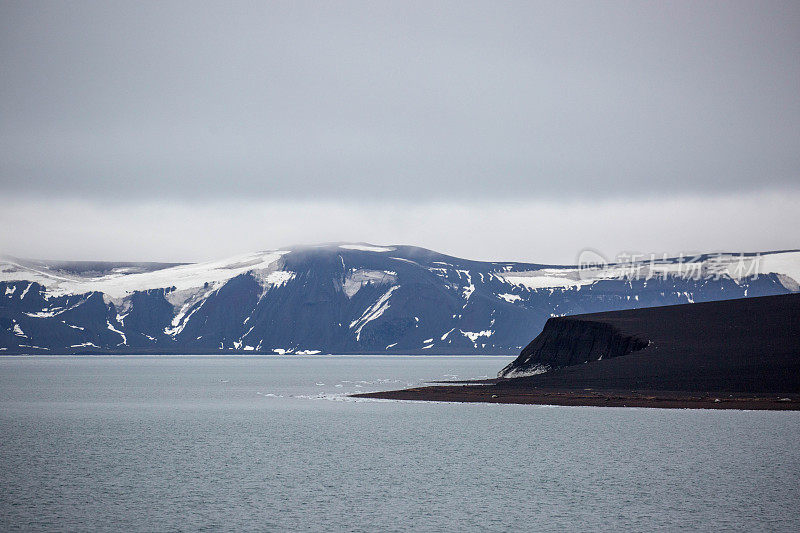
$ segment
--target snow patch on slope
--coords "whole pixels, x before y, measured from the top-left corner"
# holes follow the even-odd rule
[[[390,306],[389,300],[395,290],[400,286],[394,285],[376,301],[373,305],[366,309],[359,318],[351,323],[349,327],[352,331],[355,327],[356,341],[360,341],[360,334],[364,326],[370,322],[380,317]]]
[[[24,299],[24,298],[30,289],[33,284],[33,282],[32,282],[28,284],[28,285],[23,291],[20,296],[20,300]]]
[[[378,285],[387,285],[396,283],[397,279],[396,272],[387,270],[355,269],[351,269],[347,274],[342,285],[343,291],[348,298],[352,298],[363,286],[371,283]]]
[[[287,251],[273,251],[245,254],[223,260],[175,266],[154,271],[129,274],[118,272],[98,277],[85,277],[29,267],[20,264],[10,260],[0,262],[0,281],[35,281],[46,287],[47,295],[59,296],[69,294],[79,294],[96,291],[103,293],[113,300],[120,300],[131,292],[173,287],[178,291],[201,288],[206,284],[225,282],[234,277],[250,271],[267,270],[275,270],[275,264]]]
[[[514,272],[496,272],[495,276],[507,283],[525,288],[531,290],[550,288],[565,288],[576,287],[593,283],[596,279],[581,279],[578,269],[541,269],[537,270]]]
[[[475,286],[472,282],[472,278],[469,272],[470,271],[457,269],[456,271],[459,275],[459,279],[461,277],[461,273],[465,275],[467,279],[467,285],[463,289],[462,295],[465,300],[469,300],[469,299],[475,290]]]
[[[347,244],[343,245],[340,245],[339,248],[349,250],[363,251],[378,252],[390,252],[396,249],[393,247],[384,247],[371,245],[361,244]]]
[[[107,328],[111,331],[118,334],[122,337],[122,342],[118,344],[127,345],[127,340],[125,334],[121,331],[117,329],[107,320]]]
[[[773,273],[789,277],[795,282],[794,287],[800,284],[800,252],[786,252],[781,253],[762,255],[758,266],[760,273]],[[798,290],[789,288],[784,282],[784,285],[791,290]]]
[[[492,330],[485,330],[478,332],[466,331],[460,330],[461,334],[470,339],[474,344],[478,338],[484,336],[488,338],[494,333]]]
[[[218,289],[213,288],[201,294],[194,293],[190,294],[187,299],[185,292],[179,296],[175,296],[177,300],[185,302],[180,306],[180,310],[172,320],[170,325],[164,329],[164,333],[174,337],[181,333],[188,323],[189,319],[196,311],[202,307],[209,296]],[[168,300],[175,305],[174,301],[170,300],[169,296],[173,296],[173,293],[169,293]]]
[[[263,287],[265,291],[271,288],[277,288],[285,285],[290,281],[295,278],[296,273],[291,271],[277,270],[269,271],[263,270],[252,271],[253,276],[259,283]]]

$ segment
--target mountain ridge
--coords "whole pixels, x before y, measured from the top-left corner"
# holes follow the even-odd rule
[[[585,270],[576,266],[462,259],[411,245],[380,246],[367,243],[326,243],[243,254],[217,261],[183,263],[38,261],[8,258],[0,260],[0,354],[47,353],[245,353],[301,354],[314,353],[517,354],[552,316],[796,292],[800,278],[800,251],[785,251],[757,254],[705,254],[694,259],[674,258],[603,265]]]

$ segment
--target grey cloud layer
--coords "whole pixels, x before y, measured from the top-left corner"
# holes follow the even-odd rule
[[[645,253],[746,252],[799,248],[794,229],[800,226],[800,191],[708,197],[685,196],[636,201],[588,199],[566,203],[539,200],[454,202],[423,205],[390,201],[322,201],[312,202],[235,200],[210,202],[154,201],[121,206],[115,203],[74,200],[19,199],[0,210],[0,228],[13,228],[0,233],[0,253],[21,257],[51,259],[190,261],[216,259],[238,253],[280,248],[296,244],[341,241],[418,245],[465,258],[489,260],[574,264],[583,247],[598,249],[610,257],[624,251]]]
[[[272,199],[378,198],[571,197],[615,196],[678,190],[706,191],[796,188],[800,165],[800,4],[795,2],[543,3],[327,3],[269,2],[200,5],[193,3],[4,3],[0,10],[0,188],[6,192],[38,196],[95,196],[103,198],[201,198],[240,197]]]

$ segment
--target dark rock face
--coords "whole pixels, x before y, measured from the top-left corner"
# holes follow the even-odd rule
[[[200,281],[188,288],[181,280],[187,265],[91,263],[0,262],[0,299],[0,354],[39,353],[294,353],[517,354],[547,322],[548,335],[522,352],[531,360],[552,368],[600,357],[602,345],[620,344],[602,354],[605,359],[633,349],[613,330],[602,330],[581,340],[554,341],[573,338],[555,330],[572,326],[562,315],[790,293],[797,287],[775,272],[735,279],[726,276],[698,279],[670,275],[631,279],[577,280],[574,268],[505,262],[482,262],[456,258],[420,248],[327,245],[292,249],[267,269],[249,270],[250,259],[216,263],[214,274],[193,273]],[[118,279],[125,288],[109,294],[91,280]],[[125,280],[155,275],[158,281],[143,286]],[[275,282],[264,281],[272,274],[278,275]],[[543,285],[528,280],[545,280]]]
[[[800,294],[782,295],[580,315],[553,320],[522,355],[500,374],[511,378],[538,364],[552,364],[552,370],[541,374],[500,380],[497,387],[524,390],[583,390],[650,391],[687,391],[697,394],[716,392],[739,393],[800,393]]]
[[[153,344],[152,338],[165,339],[164,329],[169,325],[173,315],[173,306],[166,300],[166,289],[153,289],[144,291],[137,291],[131,297],[131,304],[129,310],[122,320],[123,324],[119,324],[115,327],[126,332],[128,345],[132,347],[146,348]]]
[[[499,377],[512,377],[542,373],[558,368],[622,356],[647,347],[650,341],[642,336],[624,332],[611,323],[575,317],[549,318],[543,330],[521,353],[518,357],[498,374]]]

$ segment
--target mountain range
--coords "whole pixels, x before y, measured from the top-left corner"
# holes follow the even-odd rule
[[[518,354],[553,316],[800,292],[800,250],[742,254],[714,254],[568,266],[466,260],[411,246],[379,246],[363,243],[335,243],[245,254],[220,261],[186,264],[36,261],[7,257],[0,259],[0,354],[184,353],[351,354],[363,353],[410,354]]]

